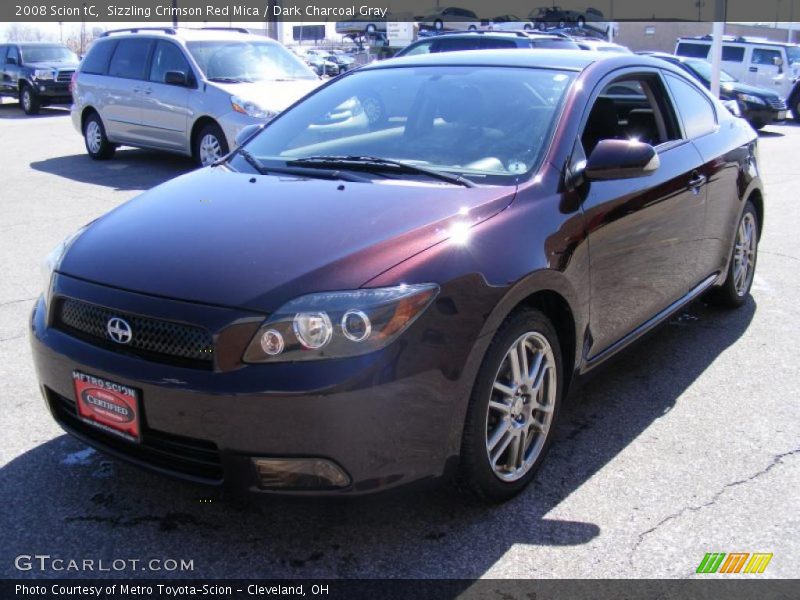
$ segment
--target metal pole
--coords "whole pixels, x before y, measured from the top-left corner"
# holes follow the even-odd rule
[[[178,27],[177,4],[177,0],[172,0],[172,16],[173,14],[172,23],[173,27],[176,28]]]
[[[720,79],[721,59],[722,39],[724,32],[724,23],[726,20],[726,6],[727,0],[715,0],[714,13],[714,20],[712,30],[711,62],[712,66],[711,81],[711,86],[710,91],[714,96],[719,97],[720,91]]]

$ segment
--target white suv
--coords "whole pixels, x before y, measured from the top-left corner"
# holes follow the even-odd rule
[[[171,151],[193,156],[200,165],[209,165],[233,149],[235,136],[246,126],[265,122],[321,84],[317,75],[297,57],[276,41],[241,30],[213,28],[207,29],[134,28],[108,32],[94,42],[73,77],[72,88],[73,97],[72,116],[74,126],[84,137],[87,152],[94,159],[112,158],[117,146],[124,145]]]
[[[776,92],[784,99],[794,115],[795,119],[800,119],[800,86],[797,81],[800,76],[800,45],[784,43],[748,37],[740,37],[724,36],[722,46],[721,68],[742,82]],[[708,59],[712,42],[711,36],[679,38],[676,45],[675,54],[679,56]]]

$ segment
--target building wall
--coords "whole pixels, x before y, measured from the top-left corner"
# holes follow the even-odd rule
[[[634,51],[649,50],[673,53],[677,38],[684,36],[701,36],[711,33],[712,23],[708,22],[620,22],[615,42],[625,45]],[[760,37],[775,41],[786,42],[788,32],[787,28],[776,28],[760,26],[725,23],[725,35]],[[797,40],[799,32],[795,31],[793,40]]]

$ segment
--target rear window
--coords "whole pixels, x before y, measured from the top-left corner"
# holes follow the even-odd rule
[[[724,46],[724,44],[722,48],[721,59],[722,61],[735,62],[743,62],[745,49],[744,47]]]
[[[93,44],[83,61],[80,68],[81,72],[92,74],[104,74],[107,69],[110,57],[113,52],[116,42],[113,40],[100,40]]]
[[[695,58],[706,58],[709,51],[709,45],[696,43],[684,42],[680,42],[677,47],[676,52],[677,55]]]
[[[149,51],[152,44],[152,40],[146,39],[124,39],[119,41],[115,50],[108,69],[108,74],[112,76],[133,79],[145,79],[146,74],[145,69],[147,63]]]

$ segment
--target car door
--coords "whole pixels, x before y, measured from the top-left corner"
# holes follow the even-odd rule
[[[663,80],[657,70],[627,72],[605,80],[595,91],[592,107],[586,113],[581,137],[577,143],[573,164],[580,164],[601,139],[637,139],[654,145],[660,161],[659,169],[641,178],[589,182],[585,186],[582,206],[585,213],[591,270],[590,297],[591,325],[591,345],[588,351],[589,362],[598,361],[650,320],[684,297],[699,284],[696,255],[702,243],[704,215],[705,185],[698,171],[702,164],[700,154],[682,134],[677,116],[666,92]],[[604,92],[622,83],[634,84],[644,90],[644,101],[635,109],[630,109],[630,101],[623,110],[630,110],[624,119],[619,117],[619,110]]]
[[[148,145],[178,150],[188,150],[189,95],[196,92],[197,80],[179,45],[169,41],[158,40],[152,55],[148,79],[141,87],[141,105],[143,128],[143,135]],[[182,85],[166,83],[167,72],[182,72],[186,80],[186,84]]]
[[[154,40],[150,38],[130,37],[119,40],[109,63],[108,76],[104,78],[106,103],[103,107],[102,114],[107,135],[115,142],[124,142],[139,144],[146,142],[147,137],[143,121],[142,89],[146,83],[149,58]]]
[[[761,46],[754,45],[751,49],[748,70],[750,74],[748,81],[754,85],[760,87],[777,92],[785,97],[785,92],[781,89],[784,80],[783,73],[783,65],[779,66],[776,64],[776,60],[782,60],[782,52],[775,47]]]
[[[6,59],[8,48],[5,44],[0,44],[0,95],[4,95],[9,92],[7,80],[6,75]]]
[[[4,61],[3,80],[4,90],[10,95],[17,96],[19,79],[21,64],[21,57],[18,46],[9,43],[7,54]]]

